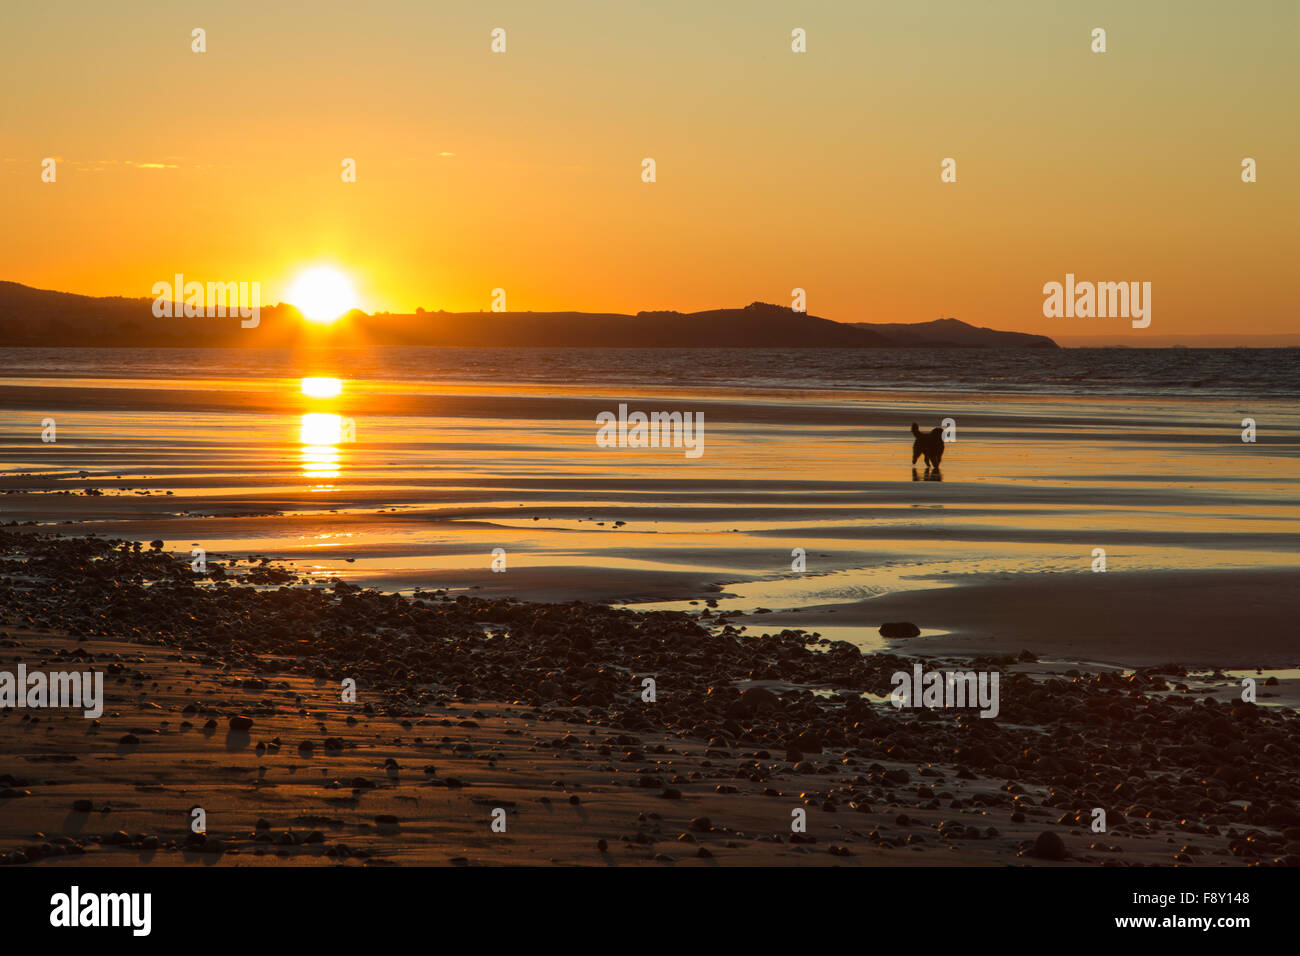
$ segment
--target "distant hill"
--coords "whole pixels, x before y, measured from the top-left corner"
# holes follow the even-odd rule
[[[853,323],[854,327],[879,333],[892,341],[895,346],[902,347],[1006,348],[1058,348],[1057,343],[1045,336],[977,327],[953,318],[942,318],[933,321],[911,324],[889,323]]]
[[[670,311],[643,311],[633,315],[602,313],[555,312],[456,313],[425,312],[414,315],[379,315],[368,318],[366,329],[413,344],[480,346],[603,346],[637,348],[706,347],[840,347],[857,348],[886,347],[892,343],[877,333],[775,306],[755,303],[743,309],[723,309],[689,313]]]
[[[152,298],[93,297],[36,289],[12,282],[0,282],[0,346],[65,347],[235,347],[280,348],[308,345],[339,346],[615,347],[872,348],[932,346],[979,347],[1056,347],[1045,337],[975,328],[952,319],[913,325],[846,324],[797,312],[781,306],[756,302],[742,309],[720,309],[692,313],[645,311],[634,314],[563,312],[418,312],[410,314],[352,312],[329,326],[308,324],[291,304],[262,307],[257,328],[242,328],[238,317],[155,318]]]

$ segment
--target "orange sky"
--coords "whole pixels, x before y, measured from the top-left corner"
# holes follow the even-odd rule
[[[177,272],[201,281],[261,281],[264,301],[278,301],[298,270],[326,260],[350,272],[367,310],[484,309],[501,286],[511,310],[700,308],[789,301],[792,287],[807,289],[809,312],[844,321],[923,321],[947,314],[983,325],[1062,336],[1108,332],[1140,346],[1144,334],[1297,332],[1290,285],[1298,239],[1300,138],[1294,116],[1300,3],[954,3],[331,3],[55,3],[4,9],[0,58],[7,93],[0,101],[0,278],[73,292],[142,296]],[[1069,272],[1083,279],[1153,283],[1152,327],[1133,331],[1124,320],[1044,318],[1042,285]],[[1091,53],[1091,29],[1107,28],[1108,53]],[[939,161],[957,159],[957,183],[940,183]],[[491,54],[489,31],[507,29],[507,53]],[[57,183],[40,182],[42,157],[57,158]],[[790,52],[791,28],[807,30],[808,53]],[[1255,157],[1260,181],[1241,183],[1240,162]],[[340,182],[342,158],[357,159],[358,182]],[[658,182],[641,182],[641,158],[656,158]],[[192,28],[206,29],[208,53],[191,53]]]

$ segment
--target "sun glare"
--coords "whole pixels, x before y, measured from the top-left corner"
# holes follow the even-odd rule
[[[357,307],[357,296],[351,281],[345,273],[331,266],[317,266],[298,274],[286,295],[286,301],[296,306],[309,321],[327,324],[334,321],[350,310]]]
[[[309,413],[302,415],[299,436],[302,446],[300,454],[303,476],[310,479],[335,479],[340,476],[342,456],[338,445],[346,440],[352,440],[350,425],[339,415],[330,413]],[[326,490],[328,486],[317,486],[316,490]]]
[[[301,390],[303,395],[314,398],[320,398],[324,399],[338,397],[342,390],[342,383],[340,379],[327,377],[309,377],[301,380]]]
[[[301,416],[300,441],[303,445],[320,446],[328,446],[340,443],[343,436],[341,415],[326,413],[311,413]]]

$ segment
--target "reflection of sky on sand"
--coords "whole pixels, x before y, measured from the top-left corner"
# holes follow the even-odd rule
[[[1262,401],[1250,411],[1268,427],[1261,445],[1240,444],[1237,403],[1035,399],[997,404],[973,397],[867,400],[851,395],[789,397],[806,420],[744,421],[763,410],[746,398],[706,419],[705,457],[688,461],[680,449],[600,449],[592,415],[513,419],[372,413],[377,394],[510,394],[510,389],[357,382],[315,375],[299,381],[238,383],[265,396],[280,388],[285,408],[277,414],[209,408],[203,389],[173,378],[145,389],[187,389],[195,409],[75,409],[59,415],[59,444],[36,448],[30,437],[30,413],[0,410],[0,445],[6,471],[67,472],[61,488],[102,490],[104,498],[27,493],[3,497],[7,519],[51,521],[90,517],[104,534],[203,542],[211,552],[256,553],[309,562],[318,572],[380,582],[389,574],[464,572],[462,587],[491,582],[490,549],[506,548],[511,570],[599,568],[629,573],[696,572],[726,587],[718,606],[746,610],[854,600],[967,573],[1069,571],[1087,567],[1093,547],[1105,546],[1111,570],[1299,565],[1300,417],[1292,407]],[[907,424],[943,414],[958,418],[959,439],[945,457],[943,483],[911,482]],[[789,571],[793,547],[807,550],[808,574]],[[564,389],[520,388],[518,394],[539,401]],[[637,408],[673,408],[671,398],[633,400]],[[128,400],[131,384],[118,379],[112,385]],[[590,409],[617,407],[600,398]]]

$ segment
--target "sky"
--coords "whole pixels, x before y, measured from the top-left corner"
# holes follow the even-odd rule
[[[148,296],[158,280],[260,281],[263,302],[278,301],[303,268],[329,262],[352,276],[367,311],[486,310],[500,287],[510,310],[686,311],[766,301],[790,305],[793,288],[805,289],[808,312],[840,321],[918,322],[949,315],[979,325],[1059,336],[1108,334],[1140,346],[1144,336],[1300,332],[1291,278],[1300,230],[1300,126],[1294,119],[1300,80],[1300,2],[846,2],[334,2],[47,2],[0,9],[0,278],[79,294]],[[1122,318],[1045,318],[1043,286],[1069,273],[1079,280],[1151,282],[1151,325],[1139,330]],[[1258,182],[1241,182],[1243,158],[1256,160]],[[807,53],[791,51],[792,29],[806,30]],[[207,53],[191,52],[193,28],[205,29]],[[956,160],[956,182],[941,182],[941,160]],[[56,182],[41,182],[43,158],[56,159]],[[491,52],[492,29],[505,29],[506,53]],[[1106,53],[1093,53],[1093,28],[1106,29]],[[343,159],[356,160],[356,183],[341,181]],[[641,181],[645,157],[656,160],[656,182]]]

